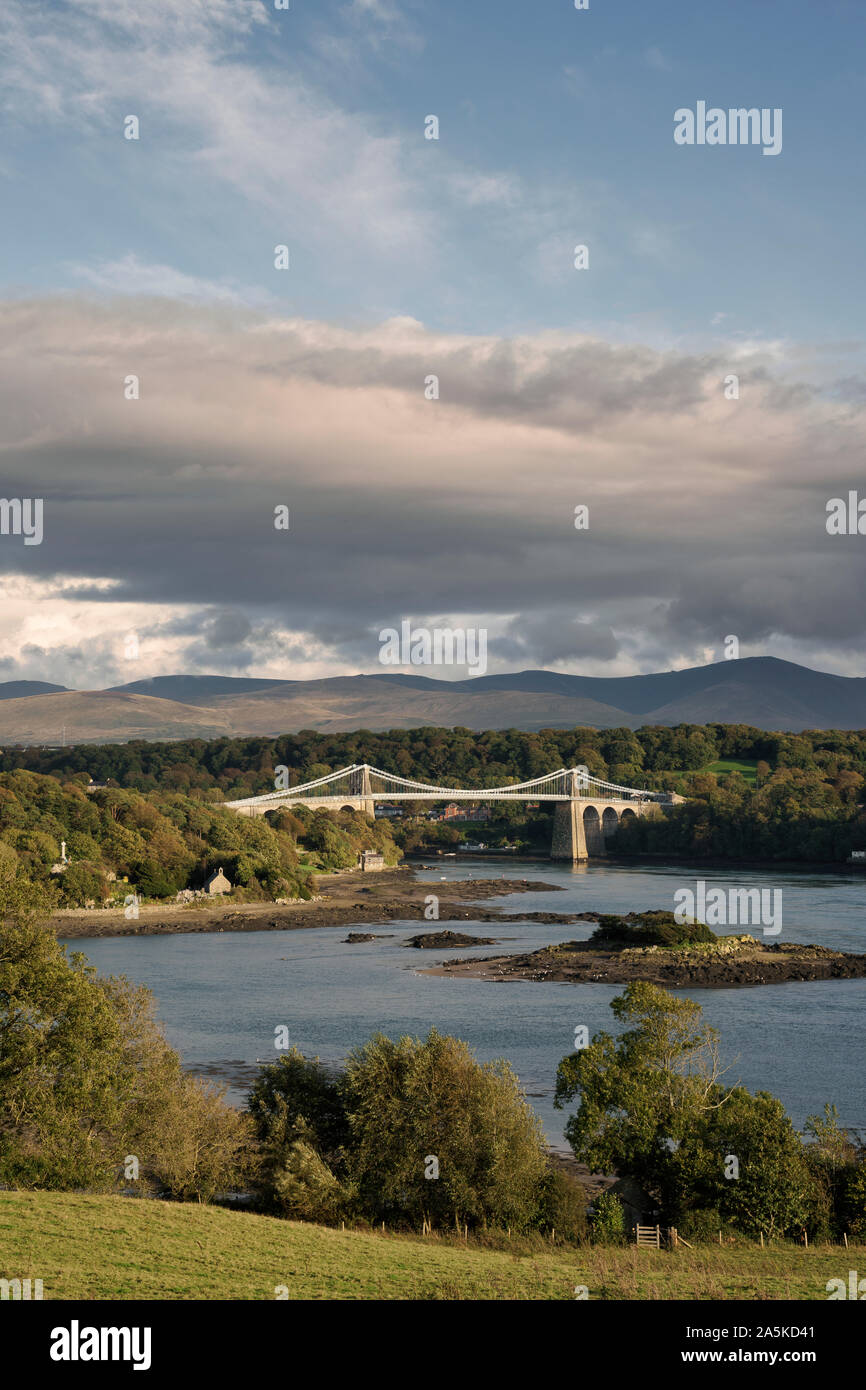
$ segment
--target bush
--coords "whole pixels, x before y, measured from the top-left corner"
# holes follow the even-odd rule
[[[310,1143],[299,1140],[289,1147],[281,1167],[275,1170],[273,1178],[274,1201],[286,1214],[298,1219],[327,1224],[333,1223],[348,1213],[350,1204],[348,1195],[338,1179]]]
[[[265,1177],[282,1168],[292,1146],[299,1141],[314,1143],[319,1153],[328,1162],[338,1162],[350,1135],[341,1079],[333,1076],[317,1059],[307,1059],[295,1047],[271,1064],[262,1068],[249,1096],[248,1108],[266,1157]]]
[[[862,1160],[857,1165],[852,1167],[846,1175],[841,1204],[841,1226],[854,1241],[866,1243],[866,1161]]]
[[[595,1244],[624,1244],[626,1235],[626,1222],[624,1209],[621,1202],[615,1193],[605,1190],[594,1200],[592,1216],[592,1239]]]
[[[696,1207],[683,1213],[679,1219],[678,1232],[685,1239],[693,1243],[704,1243],[717,1242],[719,1233],[725,1226],[725,1221],[716,1209]]]
[[[94,865],[83,862],[71,863],[60,877],[62,899],[65,905],[73,907],[84,907],[89,902],[100,904],[107,897],[108,889],[105,877]]]
[[[351,1136],[347,1157],[347,1175],[356,1188],[363,1213],[374,1220],[404,1221],[418,1227],[424,1219],[444,1228],[455,1223],[529,1229],[535,1220],[539,1185],[548,1167],[540,1121],[525,1100],[514,1072],[503,1060],[479,1065],[467,1044],[432,1030],[425,1042],[404,1037],[397,1044],[379,1034],[350,1056],[344,1086]]]
[[[538,1184],[536,1226],[543,1232],[555,1231],[558,1239],[575,1244],[584,1242],[587,1236],[587,1201],[585,1191],[581,1183],[557,1167],[551,1167]]]
[[[678,923],[673,914],[665,911],[650,911],[629,919],[614,915],[604,915],[599,918],[599,924],[590,939],[594,945],[618,947],[653,945],[671,947],[714,942],[719,938],[704,924],[699,922]]]
[[[439,1226],[511,1227],[520,1232],[547,1223],[563,1233],[581,1230],[580,1197],[549,1171],[540,1123],[524,1098],[513,1071],[502,1061],[480,1065],[465,1043],[432,1031],[425,1042],[404,1037],[397,1044],[379,1034],[351,1055],[345,1075],[336,1078],[295,1050],[262,1071],[250,1095],[250,1112],[265,1153],[261,1191],[267,1203],[289,1214],[320,1220],[335,1219],[336,1213],[365,1221],[420,1228],[425,1220]]]

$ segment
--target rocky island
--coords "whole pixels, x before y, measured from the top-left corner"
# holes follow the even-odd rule
[[[465,947],[481,945],[492,945],[499,944],[496,938],[486,937],[477,937],[452,931],[448,929],[424,933],[408,938],[403,944],[408,947],[423,949],[441,949],[449,947]]]
[[[654,911],[620,916],[604,915],[591,918],[599,924],[590,939],[547,946],[535,952],[480,959],[447,961],[425,973],[501,981],[530,981],[623,984],[640,979],[666,987],[716,988],[815,980],[866,978],[866,955],[835,951],[822,946],[763,942],[750,935],[718,937],[702,923],[677,923],[672,913]]]

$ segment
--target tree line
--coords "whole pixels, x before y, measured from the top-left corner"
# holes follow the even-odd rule
[[[764,763],[769,771],[788,768],[815,773],[831,783],[847,772],[861,779],[866,773],[866,731],[809,731],[798,734],[769,732],[742,725],[680,725],[673,727],[545,729],[534,733],[512,729],[476,732],[461,727],[334,733],[307,731],[270,738],[259,737],[85,745],[61,749],[5,749],[0,752],[0,771],[25,769],[67,780],[77,773],[142,791],[167,790],[189,793],[217,789],[227,800],[273,790],[276,766],[288,766],[293,783],[310,780],[354,763],[368,762],[394,774],[440,784],[473,787],[528,780],[563,767],[585,765],[593,775],[625,785],[678,791],[683,777],[722,759]]]
[[[475,788],[529,780],[564,766],[585,765],[592,775],[627,786],[679,792],[689,804],[664,817],[641,819],[622,830],[614,847],[619,853],[828,861],[844,861],[854,849],[866,849],[866,731],[769,732],[742,725],[711,724],[601,730],[589,729],[473,732],[463,728],[321,734],[311,730],[275,738],[234,738],[2,751],[0,774],[33,773],[66,785],[91,778],[148,797],[208,804],[274,790],[276,768],[288,767],[291,784],[312,780],[353,763],[368,762],[394,774],[424,781]],[[500,804],[484,838],[492,844],[514,839],[524,848],[541,848],[549,832],[549,811],[505,810]],[[405,847],[461,838],[451,826],[423,834],[403,828],[399,836]],[[738,762],[751,772],[750,778],[723,765]]]

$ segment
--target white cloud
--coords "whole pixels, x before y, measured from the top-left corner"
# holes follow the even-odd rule
[[[84,283],[109,293],[174,298],[191,302],[205,302],[212,301],[237,304],[264,305],[269,298],[259,287],[238,285],[230,281],[215,281],[187,274],[173,267],[145,262],[133,252],[117,259],[99,262],[92,265],[73,265],[69,268],[75,276]]]

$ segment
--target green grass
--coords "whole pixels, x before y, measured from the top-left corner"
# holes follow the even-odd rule
[[[444,1237],[421,1238],[337,1230],[212,1207],[83,1194],[0,1191],[0,1278],[42,1278],[45,1299],[273,1300],[277,1286],[284,1285],[294,1299],[398,1299],[449,1300],[574,1299],[576,1285],[586,1285],[591,1299],[826,1299],[825,1282],[866,1266],[866,1247],[758,1247],[745,1242],[736,1247],[667,1251],[612,1247],[556,1248],[528,1254],[483,1248]]]
[[[747,783],[751,785],[756,785],[756,778],[757,760],[740,760],[722,759],[709,764],[700,770],[703,773],[710,773],[722,776],[732,772],[739,772]]]

